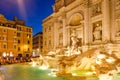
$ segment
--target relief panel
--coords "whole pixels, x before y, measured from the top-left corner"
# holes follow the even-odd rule
[[[92,9],[92,15],[91,16],[93,17],[98,15],[102,13],[102,10],[101,5],[102,7],[101,3],[102,2],[95,4],[91,7]]]
[[[115,6],[114,10],[115,18],[115,37],[118,38],[120,37],[120,0],[115,0]]]
[[[115,12],[114,10],[115,14],[115,19],[119,19],[120,17],[120,0],[115,0],[115,10],[114,8]]]
[[[116,10],[120,9],[120,0],[115,0],[115,10]]]

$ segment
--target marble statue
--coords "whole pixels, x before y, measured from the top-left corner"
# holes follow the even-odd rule
[[[80,41],[79,41],[77,37],[76,32],[77,31],[73,30],[71,36],[71,51],[73,51],[78,48],[79,45],[78,45]]]
[[[93,33],[94,39],[95,40],[101,40],[102,36],[102,26],[99,24],[97,24],[95,28]]]

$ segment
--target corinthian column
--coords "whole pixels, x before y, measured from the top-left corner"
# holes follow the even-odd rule
[[[92,37],[87,35],[89,35],[89,11],[88,7],[85,7],[84,14],[84,27],[83,25],[84,29],[84,36],[83,34],[84,40],[84,45],[88,44],[90,40],[88,40]]]
[[[102,9],[103,7],[103,22],[102,20],[103,26],[103,30],[102,28],[103,32],[103,36],[102,34],[103,40],[104,41],[110,41],[110,33],[111,35],[110,30],[110,1],[108,0],[103,0]]]
[[[67,26],[67,46],[70,46],[70,26]]]
[[[56,17],[54,20],[54,47],[55,49],[58,45],[58,32],[57,25],[58,27],[57,22],[58,21]]]
[[[67,34],[66,23],[66,19],[65,21],[66,17],[66,14],[62,14],[64,15],[61,17],[63,17],[62,22],[63,20],[63,46],[67,46]]]

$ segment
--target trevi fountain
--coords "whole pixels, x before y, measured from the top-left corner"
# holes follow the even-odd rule
[[[49,52],[49,53],[43,56],[41,54],[38,60],[33,60],[33,63],[36,64],[41,65],[39,66],[46,68],[44,67],[51,69],[51,75],[60,76],[76,76],[82,78],[86,78],[87,76],[91,76],[96,77],[100,80],[113,80],[116,76],[119,78],[116,80],[120,79],[120,53],[119,51],[112,51],[107,47],[110,45],[101,46],[97,48],[93,48],[85,52],[82,52],[80,48],[78,43],[79,41],[74,33],[73,31],[73,35],[72,33],[71,38],[72,44],[66,48],[57,49],[57,50]],[[117,76],[118,74],[119,76]]]

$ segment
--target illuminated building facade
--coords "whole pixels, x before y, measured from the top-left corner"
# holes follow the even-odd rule
[[[12,21],[6,19],[4,16],[5,15],[0,14],[0,56],[18,56],[18,55],[22,56],[31,55],[32,53],[32,28],[27,26],[25,26],[24,21],[20,20],[18,20],[15,16],[14,20],[10,20]]]
[[[95,47],[106,47],[114,51],[119,51],[120,49],[120,0],[56,0],[54,6],[53,4],[53,8],[54,12],[49,16],[45,19],[43,21],[43,45],[43,49],[45,53],[49,52],[51,50],[61,47],[66,47],[71,45],[71,39],[72,31],[74,30],[76,34],[76,37],[81,41],[78,43],[82,44],[78,47],[80,47],[82,52]],[[49,31],[49,27],[52,27],[50,33]],[[51,46],[47,46],[49,45],[50,42],[51,44]]]
[[[41,32],[38,33],[33,36],[33,56],[40,56],[41,53],[42,55],[43,43],[43,33]]]

